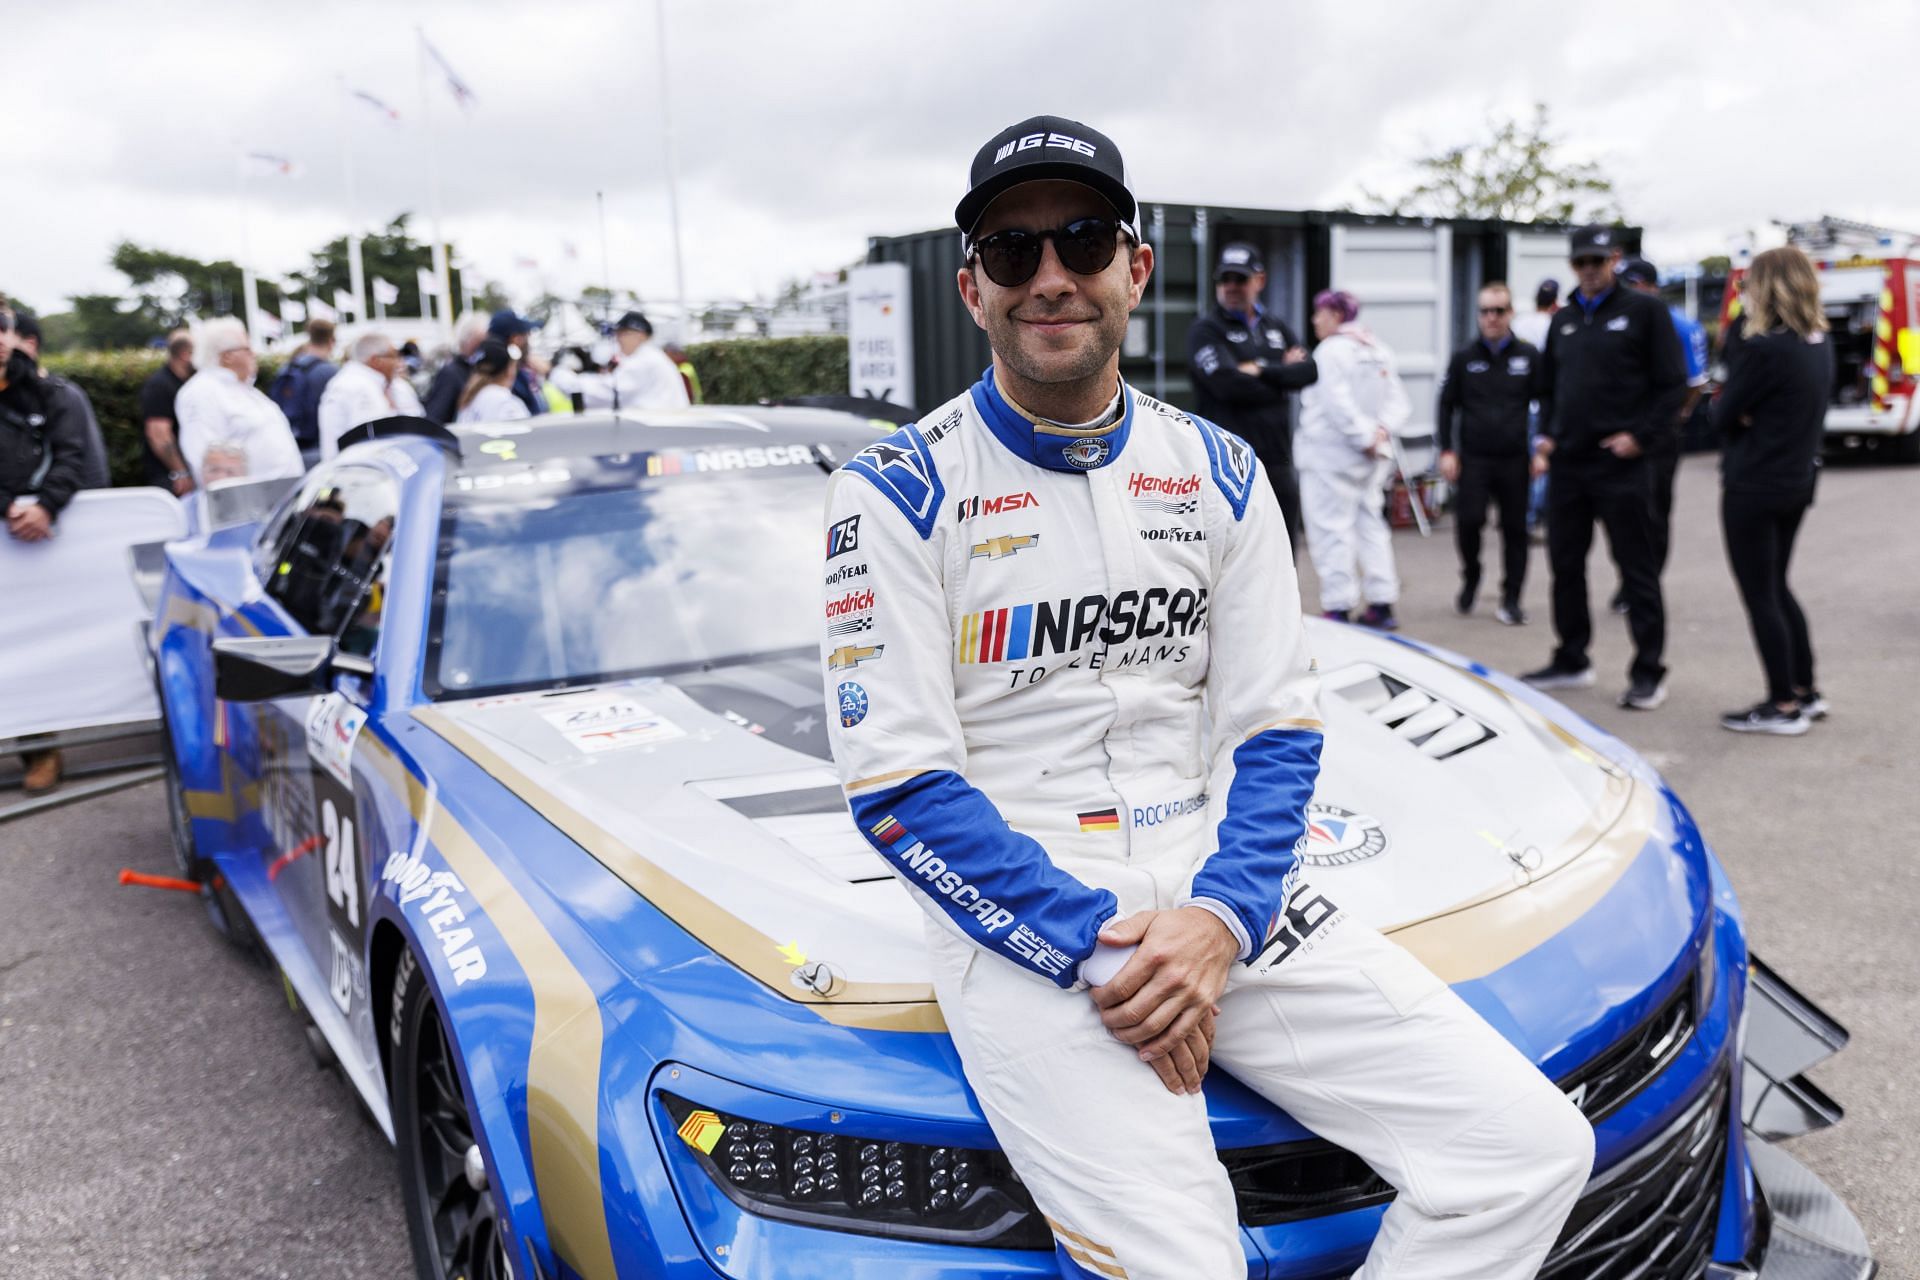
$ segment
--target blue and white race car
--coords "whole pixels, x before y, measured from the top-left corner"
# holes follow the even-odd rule
[[[877,435],[857,416],[809,409],[699,409],[622,418],[591,415],[452,432],[388,422],[310,473],[269,516],[168,546],[150,642],[170,736],[175,840],[217,926],[271,956],[327,1052],[395,1143],[417,1267],[424,1278],[959,1278],[1074,1275],[975,1105],[933,1000],[918,908],[854,829],[828,758],[816,616],[826,475]],[[1598,1131],[1596,1171],[1543,1275],[1606,1280],[1871,1276],[1865,1239],[1843,1204],[1773,1142],[1838,1118],[1839,1108],[1800,1075],[1846,1034],[1750,956],[1738,905],[1720,865],[1680,801],[1630,748],[1504,676],[1421,645],[1312,621],[1328,732],[1306,853],[1316,880],[1428,964],[1577,1101]],[[1239,1199],[1249,1277],[1345,1276],[1360,1262],[1391,1192],[1369,1168],[1216,1071],[1206,1085],[1213,1130]]]

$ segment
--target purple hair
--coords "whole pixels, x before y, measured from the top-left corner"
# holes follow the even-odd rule
[[[1355,320],[1360,312],[1360,303],[1352,294],[1345,291],[1328,289],[1317,293],[1313,300],[1313,309],[1318,310],[1323,308],[1331,310],[1339,314],[1343,323],[1349,323]]]

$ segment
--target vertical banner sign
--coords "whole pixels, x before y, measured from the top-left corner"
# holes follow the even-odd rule
[[[884,400],[910,407],[914,394],[910,284],[909,268],[900,262],[856,266],[849,271],[849,324],[850,392],[855,396]]]

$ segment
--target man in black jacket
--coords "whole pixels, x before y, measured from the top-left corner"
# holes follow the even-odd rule
[[[1527,445],[1530,403],[1535,397],[1540,373],[1538,349],[1511,333],[1512,299],[1506,284],[1493,281],[1479,291],[1477,308],[1478,338],[1453,355],[1440,388],[1437,419],[1441,452],[1439,464],[1443,478],[1456,488],[1456,538],[1463,578],[1455,606],[1462,615],[1472,612],[1481,576],[1480,550],[1490,498],[1498,506],[1503,550],[1502,591],[1495,618],[1504,625],[1522,625],[1527,619],[1521,601],[1529,548],[1527,525],[1530,471]]]
[[[1620,706],[1649,711],[1665,701],[1664,616],[1653,530],[1652,474],[1647,455],[1673,422],[1686,391],[1686,367],[1670,314],[1660,300],[1617,284],[1613,275],[1620,255],[1616,228],[1590,225],[1574,232],[1570,258],[1580,286],[1553,320],[1541,362],[1542,427],[1535,454],[1535,470],[1549,470],[1548,537],[1557,648],[1549,665],[1523,678],[1542,689],[1590,686],[1595,680],[1587,652],[1592,630],[1587,581],[1587,561],[1596,521],[1605,526],[1611,554],[1621,573],[1635,653]]]
[[[1302,520],[1298,484],[1292,461],[1292,394],[1317,380],[1317,367],[1285,322],[1265,310],[1259,301],[1268,285],[1264,262],[1252,245],[1231,242],[1222,249],[1215,272],[1217,307],[1196,319],[1189,332],[1189,366],[1199,414],[1247,440],[1263,465],[1280,504],[1296,557],[1301,543]]]
[[[51,538],[60,513],[83,484],[87,458],[84,428],[75,400],[41,376],[33,357],[12,345],[12,315],[0,309],[0,401],[0,514],[4,514],[8,535],[26,544]],[[51,790],[59,782],[62,762],[58,750],[25,753],[23,787],[31,795]]]

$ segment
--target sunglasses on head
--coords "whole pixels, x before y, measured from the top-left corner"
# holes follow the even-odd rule
[[[1116,255],[1121,224],[1114,218],[1093,216],[1076,219],[1059,228],[1040,231],[1007,228],[983,237],[973,243],[973,252],[989,279],[1004,289],[1024,285],[1035,276],[1043,259],[1045,242],[1051,240],[1062,266],[1079,275],[1094,275],[1106,270]]]

